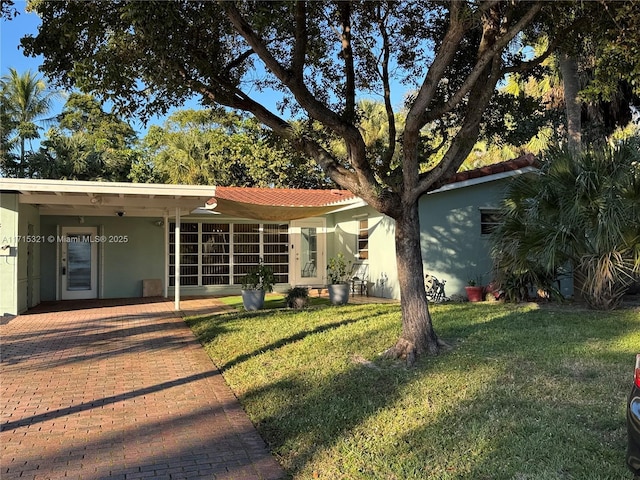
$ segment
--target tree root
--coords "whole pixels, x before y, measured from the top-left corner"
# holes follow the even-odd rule
[[[385,351],[382,354],[384,358],[405,360],[407,367],[413,367],[419,355],[426,353],[428,355],[434,356],[443,351],[450,351],[454,347],[438,337],[435,348],[420,349],[413,343],[401,337],[396,344]]]

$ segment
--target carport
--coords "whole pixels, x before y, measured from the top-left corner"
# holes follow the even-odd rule
[[[105,252],[111,243],[125,243],[131,240],[124,229],[108,231],[104,226],[105,222],[97,220],[90,229],[86,218],[129,218],[145,219],[145,230],[140,235],[148,234],[151,224],[160,227],[175,219],[176,248],[180,249],[180,217],[200,207],[206,209],[216,204],[210,200],[215,194],[215,186],[203,186],[33,179],[5,179],[0,180],[1,229],[0,262],[0,277],[5,288],[1,298],[2,310],[0,314],[17,314],[40,303],[40,255],[55,255],[55,265],[49,275],[55,278],[55,300],[64,299],[62,292],[69,287],[68,279],[74,271],[90,272],[73,284],[76,299],[81,299],[85,288],[91,288],[93,298],[102,298],[106,280],[98,274],[104,272]],[[164,228],[162,259],[138,242],[136,256],[149,256],[148,262],[162,262],[165,271],[163,277],[168,277],[167,250],[169,232]],[[175,310],[180,309],[180,255],[176,255]],[[64,225],[60,222],[51,230],[46,232],[41,226],[43,217],[66,218]],[[85,265],[70,265],[71,256],[80,257],[84,249],[87,253],[82,257]],[[165,298],[169,294],[166,280],[163,286]]]

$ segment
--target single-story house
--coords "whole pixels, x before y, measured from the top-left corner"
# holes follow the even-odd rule
[[[99,298],[120,298],[158,295],[175,298],[177,309],[181,295],[217,295],[239,293],[242,277],[261,261],[272,268],[276,277],[276,290],[284,291],[293,285],[325,285],[327,259],[341,252],[356,265],[364,264],[369,295],[399,299],[395,260],[394,221],[346,191],[141,184],[31,179],[0,179],[0,315],[16,315],[44,301]],[[486,236],[508,179],[535,170],[532,156],[458,174],[440,188],[421,197],[420,204],[424,270],[446,281],[447,294],[461,293],[468,278],[479,276],[487,283],[491,267]]]

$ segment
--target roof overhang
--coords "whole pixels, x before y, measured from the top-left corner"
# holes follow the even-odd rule
[[[122,214],[129,216],[145,217],[171,215],[178,209],[183,213],[187,213],[199,207],[203,207],[215,194],[215,186],[202,186],[109,182],[49,180],[41,179],[13,179],[1,178],[0,183],[0,191],[18,193],[20,203],[38,206],[42,215],[61,215],[106,216]]]
[[[321,206],[298,206],[276,205],[266,205],[216,198],[217,205],[207,207],[206,210],[234,217],[270,221],[288,221],[312,217],[334,212],[345,208],[345,203]],[[355,203],[362,203],[359,199],[355,198],[350,202]]]
[[[520,175],[525,173],[538,172],[538,168],[532,166],[528,166],[519,169],[507,171],[475,178],[470,179],[447,184],[435,190],[427,192],[428,195],[472,186],[499,180]]]

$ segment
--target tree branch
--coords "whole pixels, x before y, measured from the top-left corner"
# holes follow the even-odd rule
[[[581,17],[570,24],[559,32],[555,34],[544,52],[536,58],[529,61],[503,68],[502,71],[503,74],[510,73],[518,73],[523,72],[541,64],[543,62],[556,50],[558,46],[566,37],[570,33],[578,27],[585,23],[588,19],[585,17]]]
[[[395,116],[391,100],[391,94],[389,68],[390,54],[390,44],[389,35],[385,24],[387,14],[381,15],[379,5],[377,11],[379,19],[379,28],[383,43],[382,48],[382,68],[381,77],[383,85],[383,94],[385,109],[387,117],[389,145],[382,154],[381,163],[381,171],[388,171],[395,152],[396,144],[396,131]]]
[[[306,2],[298,0],[295,6],[295,41],[292,62],[292,69],[294,73],[299,75],[298,81],[303,81],[302,76],[304,69],[306,56],[307,42],[308,39],[306,21]]]
[[[223,71],[224,74],[229,74],[233,68],[239,67],[242,63],[248,59],[254,52],[252,49],[248,49],[236,58],[228,63]]]
[[[342,45],[341,55],[344,62],[346,82],[345,87],[345,106],[344,117],[349,123],[354,122],[355,118],[355,77],[351,30],[351,5],[349,1],[339,2],[339,10],[342,27],[341,38],[341,47]]]
[[[416,199],[425,192],[437,188],[446,182],[456,172],[472,150],[476,142],[483,114],[493,94],[496,85],[502,74],[501,57],[497,54],[492,61],[491,68],[485,82],[479,82],[474,86],[466,109],[467,113],[460,129],[454,137],[450,146],[440,163],[433,169],[421,177],[417,187],[413,193],[412,198]]]
[[[533,20],[542,7],[541,3],[537,1],[525,14],[522,18],[496,39],[491,41],[490,44],[481,44],[478,59],[473,69],[455,94],[446,102],[438,108],[431,111],[424,110],[423,114],[421,118],[422,122],[421,126],[451,111],[464,99],[475,84],[486,67],[492,60],[494,56],[500,54],[510,41],[529,23]],[[486,29],[483,38],[483,42],[486,38]]]
[[[361,134],[355,125],[347,121],[323,104],[308,90],[300,73],[294,73],[283,66],[270,52],[262,39],[252,28],[236,7],[234,2],[219,0],[218,3],[225,12],[234,29],[239,33],[264,63],[267,69],[273,73],[291,92],[300,106],[313,118],[342,137],[346,143],[349,155],[349,160],[355,171],[360,182],[372,186],[377,184],[373,171],[366,157],[366,146]],[[336,182],[344,187],[344,183]]]

